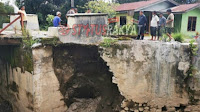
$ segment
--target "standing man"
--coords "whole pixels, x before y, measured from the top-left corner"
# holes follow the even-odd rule
[[[59,27],[61,24],[61,17],[60,19],[61,15],[61,12],[57,12],[56,15],[53,20],[53,26],[55,27]]]
[[[75,8],[73,7],[66,13],[69,14],[75,14]]]
[[[171,33],[173,32],[174,26],[174,14],[173,14],[171,9],[168,9],[167,12],[168,15],[166,23],[166,32],[168,36],[170,39],[171,41],[172,38]]]
[[[78,13],[78,9],[76,8],[74,9],[75,13]]]
[[[23,21],[24,28],[21,29],[23,30],[21,31],[26,30],[27,24],[27,15],[25,10],[25,6],[21,6],[19,11],[17,12],[21,14],[22,18],[21,17],[21,22],[19,23],[22,23]],[[21,25],[22,27],[22,24]]]
[[[91,9],[89,7],[88,10],[87,9],[86,13],[92,13]]]
[[[66,27],[68,23],[68,16],[67,15],[70,14],[75,14],[76,13],[76,9],[73,7],[67,12],[66,16]]]
[[[139,19],[138,26],[139,30],[137,39],[140,40],[140,39],[143,40],[144,38],[144,34],[145,28],[147,21],[147,20],[146,16],[145,16],[143,11],[140,11],[139,14],[140,14]]]
[[[165,32],[166,19],[161,12],[159,16],[161,18],[159,18],[158,31],[158,41],[160,36],[161,37],[162,37],[164,32]]]
[[[151,29],[150,27],[152,39],[150,40],[156,40],[156,37],[157,29],[159,21],[159,17],[156,15],[156,11],[154,11],[153,13],[152,11],[152,16],[151,25]],[[152,38],[155,37],[154,39]]]

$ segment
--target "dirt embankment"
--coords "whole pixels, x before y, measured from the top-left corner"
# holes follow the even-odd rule
[[[118,90],[117,85],[113,84],[112,82],[112,78],[113,74],[109,71],[109,69],[104,61],[100,58],[100,54],[98,52],[98,47],[94,46],[72,45],[64,45],[66,46],[62,46],[56,47],[54,49],[54,69],[58,79],[60,83],[60,90],[64,97],[64,100],[67,106],[69,107],[68,112],[117,112],[121,110],[121,106],[120,106],[123,99]]]

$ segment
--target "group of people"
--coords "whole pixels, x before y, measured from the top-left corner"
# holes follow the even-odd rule
[[[57,12],[56,15],[53,20],[53,26],[56,27],[60,26],[61,24],[61,12]],[[66,17],[66,21],[68,18],[67,14],[73,14],[78,13],[78,9],[73,7],[67,12]],[[67,21],[66,22],[67,24]]]
[[[152,36],[151,40],[159,40],[159,37],[162,37],[165,32],[166,34],[169,38],[171,41],[172,37],[171,34],[172,34],[174,26],[174,16],[171,9],[168,9],[167,12],[168,16],[167,19],[164,17],[162,13],[159,14],[159,18],[156,11],[153,11],[152,14],[152,18],[150,23],[150,27],[151,35]],[[139,21],[137,21],[139,29],[138,34],[137,40],[143,40],[144,38],[145,29],[147,24],[147,20],[146,16],[145,16],[143,11],[140,11],[139,15]],[[61,25],[61,12],[57,12],[55,18],[54,16],[53,23],[54,27],[57,27]],[[77,8],[72,8],[67,12],[66,17],[66,21],[68,18],[67,14],[73,14],[78,13],[78,12]],[[89,9],[85,12],[87,13],[91,13],[91,10]],[[67,25],[67,22],[66,23]]]
[[[56,15],[53,20],[53,26],[56,27],[60,26],[61,24],[61,12],[57,12]],[[78,13],[78,9],[73,7],[67,12],[66,16],[66,23],[67,25],[68,16],[67,15],[69,14],[73,14]],[[91,9],[89,9],[85,12],[87,13],[91,13]]]
[[[162,13],[159,14],[159,18],[156,11],[152,12],[152,18],[150,23],[150,27],[151,35],[152,36],[151,40],[157,40],[155,39],[159,40],[159,37],[162,37],[165,32],[166,34],[169,38],[171,41],[172,37],[171,34],[172,34],[174,26],[174,16],[171,9],[168,9],[167,12],[168,16],[167,19],[164,17]],[[144,38],[144,36],[145,28],[147,24],[147,20],[146,16],[145,16],[143,11],[140,11],[140,14],[138,24],[139,30],[137,39],[139,40],[143,40]]]

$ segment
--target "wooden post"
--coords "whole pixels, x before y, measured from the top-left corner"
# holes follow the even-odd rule
[[[71,0],[71,7],[74,7],[74,0]]]

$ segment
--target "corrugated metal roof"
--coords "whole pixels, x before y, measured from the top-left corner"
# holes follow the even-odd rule
[[[200,7],[200,3],[195,3],[197,4],[186,4],[177,6],[172,8],[172,12],[186,12],[195,8]]]
[[[116,10],[117,11],[124,11],[133,10],[144,7],[151,4],[161,1],[162,0],[149,0],[145,1],[135,2],[130,3],[120,4],[121,5],[117,7]]]

